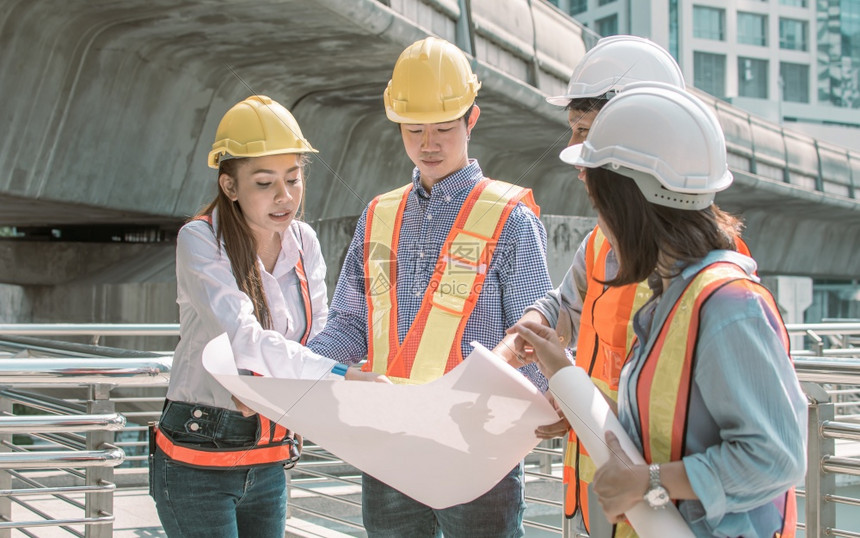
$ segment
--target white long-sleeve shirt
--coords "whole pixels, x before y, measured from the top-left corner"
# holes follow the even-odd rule
[[[306,329],[305,310],[296,269],[301,245],[311,298],[313,319],[311,337],[323,329],[328,313],[326,288],[324,280],[326,268],[316,234],[307,223],[294,221],[282,240],[281,250],[272,273],[266,272],[261,261],[257,261],[272,319],[273,329],[265,330],[255,318],[252,301],[237,285],[223,243],[219,247],[214,230],[218,224],[216,211],[213,215],[213,226],[202,220],[191,221],[180,230],[177,239],[177,301],[180,312],[180,342],[175,351],[167,399],[197,403],[236,410],[230,395],[202,366],[202,350],[210,340],[225,332],[229,337],[238,368],[253,371],[267,376],[312,379],[322,378],[331,370],[335,362],[310,351],[298,342]]]

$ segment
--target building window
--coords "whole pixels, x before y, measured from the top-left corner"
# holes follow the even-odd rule
[[[807,22],[798,20],[790,19],[780,18],[779,23],[780,49],[805,51],[808,50],[807,39]]]
[[[780,0],[780,4],[782,5],[796,7],[807,8],[807,0]]]
[[[587,11],[587,0],[570,0],[569,4],[568,11],[571,15],[577,15]]]
[[[694,10],[693,14],[694,20],[694,37],[722,41],[725,39],[725,10],[716,8],[700,6],[694,6]]]
[[[782,99],[788,102],[809,103],[809,65],[780,62],[780,74],[782,90]]]
[[[744,97],[758,98],[767,99],[768,90],[768,60],[738,57],[738,95]]]
[[[725,98],[726,60],[725,55],[700,52],[694,52],[694,86],[699,89],[719,98]]]
[[[612,15],[595,21],[595,28],[598,34],[603,37],[607,36],[616,35],[618,34],[618,18],[616,14]]]
[[[598,6],[601,6],[615,2],[617,0],[598,0]]]
[[[753,13],[738,12],[737,16],[738,18],[738,43],[761,46],[767,46],[767,16]]]
[[[678,0],[669,0],[669,51],[672,56],[677,59],[679,57],[678,36]]]

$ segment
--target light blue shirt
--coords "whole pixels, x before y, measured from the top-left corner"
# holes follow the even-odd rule
[[[807,403],[779,334],[780,319],[776,319],[759,295],[747,292],[741,297],[722,288],[701,307],[699,335],[696,350],[686,438],[685,469],[698,501],[683,501],[678,508],[697,536],[772,536],[780,527],[779,513],[771,501],[802,481],[805,473]],[[636,386],[643,362],[671,308],[692,278],[704,267],[718,261],[731,261],[752,275],[756,266],[752,259],[733,251],[713,251],[702,260],[686,268],[672,280],[661,296],[652,298],[634,317],[634,329],[638,340],[631,357],[622,370],[619,391],[619,420],[641,452],[641,437],[638,428],[639,406],[647,403],[636,401]]]

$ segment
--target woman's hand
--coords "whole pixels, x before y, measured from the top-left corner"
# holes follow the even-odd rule
[[[344,376],[346,380],[355,381],[361,381],[381,383],[388,384],[392,384],[391,380],[385,375],[372,372],[367,372],[363,371],[358,367],[350,367]]]
[[[239,400],[235,396],[231,396],[232,400],[236,406],[238,411],[245,417],[249,417],[254,415],[257,413],[254,411]]]
[[[624,451],[615,435],[611,432],[607,432],[605,437],[608,448],[611,454],[609,460],[594,473],[593,488],[608,520],[612,523],[617,523],[624,520],[624,513],[643,499],[649,485],[649,471],[647,465],[637,465],[633,463]]]
[[[494,353],[500,356],[509,364],[515,368],[520,368],[534,361],[533,350],[519,335],[509,330],[507,334],[493,350]],[[521,317],[518,323],[529,321],[548,326],[549,324],[545,317],[535,310],[530,310]]]
[[[540,323],[526,320],[522,320],[508,330],[508,334],[516,334],[535,351],[532,356],[547,379],[551,378],[558,370],[572,365],[564,351],[556,331]]]

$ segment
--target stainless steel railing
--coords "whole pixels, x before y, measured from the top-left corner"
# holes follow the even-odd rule
[[[139,425],[158,417],[169,377],[171,356],[134,359],[125,359],[81,356],[73,358],[56,357],[48,359],[38,358],[0,360],[0,384],[42,388],[69,383],[110,385],[147,388],[152,396],[109,396],[115,408],[128,404],[150,404],[152,410],[126,411],[122,413],[132,424],[126,425],[121,431],[143,433],[147,427]],[[360,520],[360,476],[357,471],[320,447],[310,444],[305,449],[302,461],[290,472],[290,511],[303,514],[355,529],[363,529]],[[72,336],[127,335],[158,336],[178,334],[178,324],[147,325],[143,324],[60,324],[54,332],[51,324],[0,324],[0,335],[31,336]],[[529,482],[552,482],[561,491],[561,463],[563,452],[562,440],[556,440],[536,449],[527,461],[526,476]],[[69,411],[65,404],[79,408],[88,404],[88,399],[57,402],[43,395],[18,391],[9,391],[7,396],[46,412]],[[320,497],[336,501],[347,511],[351,509],[356,516],[350,519],[314,509],[312,503],[303,502],[310,497]],[[148,441],[113,442],[112,446],[126,450],[133,454],[125,457],[127,463],[145,464]],[[560,515],[562,508],[561,498],[548,498],[540,492],[526,497],[529,506],[544,506]],[[562,533],[561,527],[526,517],[525,525],[558,534]],[[318,486],[323,483],[338,483],[342,494],[329,495]],[[326,468],[335,468],[337,472],[326,472]]]
[[[120,430],[125,426],[125,418],[114,412],[109,399],[99,398],[107,393],[96,389],[91,390],[93,398],[85,414],[74,413],[77,408],[65,408],[55,402],[47,402],[43,408],[54,412],[73,411],[71,415],[12,416],[13,405],[27,406],[33,399],[7,389],[0,393],[0,497],[0,536],[9,537],[13,528],[32,537],[27,529],[35,527],[56,526],[76,536],[105,537],[112,535],[113,511],[113,468],[124,461],[123,449],[111,444],[112,432]],[[45,494],[84,511],[83,517],[53,517],[24,498],[29,496]],[[27,475],[26,471],[57,469],[83,480],[83,485],[48,487]],[[60,450],[37,450],[14,443],[14,434],[25,434],[66,449]],[[13,516],[12,503],[43,519],[23,520]],[[84,533],[77,531],[72,525],[84,525]],[[69,495],[83,495],[83,503]],[[7,375],[1,384],[11,384]],[[13,488],[13,479],[20,483]]]
[[[837,455],[835,441],[860,441],[860,419],[850,408],[859,404],[854,400],[845,401],[846,396],[860,395],[860,351],[857,347],[860,323],[789,324],[789,333],[807,335],[812,350],[795,350],[795,366],[810,402],[808,468],[805,488],[797,493],[806,500],[805,522],[799,525],[808,535],[859,536],[852,531],[837,528],[836,505],[860,506],[860,500],[836,495],[836,476],[860,476],[860,460]],[[153,389],[166,386],[171,357],[155,357],[144,359],[109,359],[90,357],[70,359],[26,359],[27,368],[21,369],[22,359],[0,360],[0,384],[16,384],[42,386],[66,383],[76,380],[100,388],[103,396],[109,384],[147,387]],[[360,530],[360,519],[342,517],[303,503],[305,498],[318,497],[335,500],[347,509],[360,510],[360,483],[357,472],[321,448],[307,446],[303,460],[291,473],[291,511]],[[527,477],[534,481],[560,482],[563,448],[558,441],[548,447],[540,447],[534,451],[527,469]],[[59,330],[63,335],[102,334],[125,334],[123,330],[133,331],[137,335],[166,335],[179,326],[162,325],[151,327],[144,325],[109,326],[63,325]],[[562,527],[528,519],[525,525],[567,537],[573,535],[564,525],[560,498],[528,496],[529,505],[547,506],[556,513]],[[63,406],[49,399],[6,390],[0,394],[0,403],[11,394],[15,401],[24,402],[46,411]],[[0,334],[52,336],[49,325],[0,325]],[[0,510],[5,496],[14,498],[19,502],[38,488],[20,489],[14,495],[0,484]],[[126,397],[127,402],[159,404],[163,396]],[[339,493],[328,494],[316,485],[335,482],[341,485]],[[94,419],[102,426],[115,426],[116,419],[107,414]],[[79,409],[90,405],[91,397],[75,402]],[[156,416],[158,411],[139,411],[137,417]],[[142,441],[123,445],[137,449],[146,444]],[[90,491],[86,484],[73,491]],[[109,399],[113,403],[124,401],[121,397]],[[51,524],[69,525],[61,520]],[[107,517],[103,510],[98,517]]]

